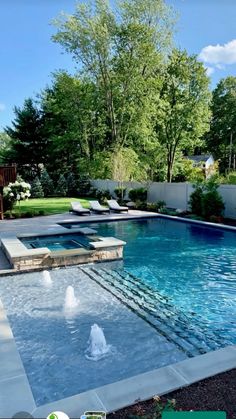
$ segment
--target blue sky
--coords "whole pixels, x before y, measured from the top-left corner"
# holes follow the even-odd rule
[[[50,40],[51,36],[54,32],[54,28],[50,25],[50,21],[62,10],[73,13],[75,0],[0,0],[0,49],[1,53],[0,76],[0,129],[10,123],[13,117],[13,105],[21,106],[25,98],[33,96],[42,89],[50,82],[51,73],[57,69],[66,69],[73,73],[75,66],[70,56],[62,53],[61,47]],[[236,74],[236,0],[167,0],[179,12],[179,20],[177,24],[176,42],[178,47],[185,48],[190,53],[198,54],[204,62],[212,79],[213,88],[220,78]]]

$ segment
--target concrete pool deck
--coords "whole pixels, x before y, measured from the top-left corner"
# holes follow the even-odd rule
[[[71,417],[78,417],[87,410],[103,410],[107,412],[111,412],[133,404],[139,401],[144,401],[156,395],[162,395],[226,371],[236,368],[236,345],[231,346],[187,359],[183,361],[101,387],[41,406],[37,407],[18,351],[15,342],[14,337],[3,306],[0,300],[0,418],[11,417],[18,412],[27,411],[37,418],[45,417],[53,411],[62,410]],[[220,228],[231,230],[236,230],[236,228],[189,220],[157,214],[138,211],[129,211],[129,215],[123,214],[111,215],[87,216],[79,217],[72,214],[65,214],[21,220],[8,220],[0,222],[0,237],[10,237],[17,234],[42,234],[42,231],[54,234],[66,230],[57,223],[68,222],[75,222],[110,221],[128,219],[160,217]],[[2,274],[13,273],[12,269],[6,269],[6,265],[2,264],[0,256],[0,268]]]

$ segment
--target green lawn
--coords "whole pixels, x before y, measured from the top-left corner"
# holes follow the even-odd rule
[[[90,198],[86,199],[82,198],[72,198],[65,197],[61,198],[47,198],[33,199],[29,199],[26,201],[20,201],[20,210],[22,214],[28,212],[34,212],[38,213],[40,211],[44,211],[44,215],[48,215],[57,214],[69,211],[70,207],[70,202],[75,201],[80,201],[84,207],[89,207],[89,202]],[[13,213],[18,213],[18,204],[16,204],[13,209]]]

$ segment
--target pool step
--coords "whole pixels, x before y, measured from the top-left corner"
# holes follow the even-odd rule
[[[210,349],[214,349],[222,347],[222,339],[220,339],[218,335],[208,329],[206,325],[202,323],[202,320],[193,313],[189,313],[188,316],[182,312],[176,309],[176,308],[169,298],[152,289],[150,286],[129,272],[123,269],[121,271],[120,269],[115,272],[132,287],[134,286],[138,288],[138,292],[146,299],[148,298],[157,305],[161,314],[163,313],[165,318],[170,318],[171,322],[175,324],[175,329],[179,332],[180,336],[186,337],[189,333],[187,332],[191,331],[191,336],[187,339],[195,341],[197,337],[199,341],[208,341],[208,345]]]
[[[191,319],[191,325],[188,317],[177,311],[173,304],[170,304],[169,300],[153,290],[151,293],[149,287],[137,278],[127,272],[124,269],[121,276],[121,271],[116,272],[116,278],[120,283],[121,288],[125,284],[131,291],[131,295],[135,295],[136,298],[140,298],[149,314],[160,322],[159,328],[173,335],[173,333],[177,334],[179,341],[181,338],[183,348],[193,351],[192,345],[194,346],[194,353],[196,349],[200,353],[204,353],[217,348],[218,346],[216,340],[211,337],[206,338],[206,333],[195,324],[195,319]],[[117,279],[119,275],[122,279]],[[112,272],[106,271],[107,274]]]
[[[150,295],[150,290],[148,286],[145,294],[145,284],[141,284],[139,280],[134,277],[124,270],[120,271],[101,268],[87,267],[79,268],[90,277],[114,295],[125,304],[133,311],[145,320],[169,341],[175,345],[189,356],[195,356],[217,348],[218,344],[212,339],[206,341],[205,336],[202,332],[197,331],[195,327],[189,327],[189,319],[185,319],[177,313],[173,306],[168,301],[168,299],[157,293],[153,292],[153,295]]]

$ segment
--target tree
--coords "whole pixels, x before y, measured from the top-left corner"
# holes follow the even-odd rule
[[[49,162],[48,169],[51,173],[58,175],[62,172],[77,172],[80,165],[88,165],[93,159],[95,153],[105,147],[105,135],[106,127],[103,115],[102,105],[97,92],[96,87],[93,82],[76,77],[71,76],[65,72],[58,72],[53,75],[53,82],[51,87],[46,89],[41,96],[43,110],[45,121],[45,131],[50,141],[50,155],[53,155]]]
[[[107,147],[114,150],[131,145],[133,141],[139,139],[139,131],[143,121],[150,108],[151,98],[156,71],[160,67],[163,56],[170,43],[172,32],[172,10],[161,0],[121,0],[118,15],[111,9],[108,2],[104,0],[97,0],[94,7],[90,4],[78,4],[75,13],[69,16],[64,14],[61,18],[55,21],[58,30],[53,39],[62,45],[65,50],[73,55],[74,60],[79,64],[82,73],[86,75],[96,86],[101,102],[104,106],[106,113],[106,121],[108,128],[106,139]]]
[[[40,181],[38,177],[36,177],[32,183],[31,186],[31,197],[34,198],[43,198],[44,196],[44,192]]]
[[[43,189],[44,195],[45,197],[52,196],[54,192],[54,186],[53,181],[49,175],[46,169],[44,169],[41,174],[40,181]]]
[[[221,80],[217,85],[212,94],[212,103],[211,107],[212,111],[212,115],[209,133],[206,136],[206,141],[208,149],[211,151],[215,158],[220,160],[220,168],[221,172],[225,172],[225,170],[235,169],[235,165],[236,143],[235,139],[236,135],[236,77],[231,76]]]
[[[70,172],[66,178],[67,186],[67,193],[69,197],[72,197],[78,194],[78,183],[75,176],[73,172]]]
[[[0,162],[1,164],[5,164],[8,163],[9,159],[10,149],[10,145],[11,139],[8,134],[4,133],[6,132],[1,132],[0,135]]]
[[[63,197],[67,195],[67,183],[64,175],[62,174],[61,174],[58,181],[55,193],[57,195],[55,196],[59,196]]]
[[[25,100],[24,104],[22,108],[14,107],[15,119],[12,123],[13,127],[6,127],[5,131],[11,139],[10,141],[9,160],[18,164],[18,172],[20,173],[24,172],[24,166],[30,166],[33,173],[32,176],[36,174],[40,177],[40,164],[44,163],[46,159],[48,142],[44,135],[43,130],[42,116],[40,111],[36,106],[33,100],[30,98]]]
[[[201,144],[203,135],[208,129],[210,118],[209,106],[210,102],[209,81],[202,63],[199,62],[195,56],[188,56],[185,51],[181,51],[174,49],[170,57],[163,75],[162,87],[160,93],[160,99],[157,103],[156,120],[156,127],[157,138],[166,149],[167,181],[171,183],[176,154],[178,151],[185,150],[191,151],[191,149]]]

